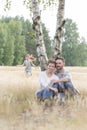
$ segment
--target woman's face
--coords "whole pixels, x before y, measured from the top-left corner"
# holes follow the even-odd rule
[[[47,68],[50,72],[54,72],[55,68],[56,68],[54,63],[49,63]]]

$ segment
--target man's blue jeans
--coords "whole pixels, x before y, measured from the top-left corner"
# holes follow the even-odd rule
[[[66,82],[62,83],[61,84],[61,85],[63,89],[62,88],[61,91],[59,89],[59,93],[60,92],[64,89],[64,90],[68,90],[69,91],[71,95],[76,95],[78,92],[74,86],[71,81]]]
[[[53,98],[56,94],[54,91],[46,87],[47,88],[44,88],[36,92],[36,94],[37,98],[38,98],[43,101],[46,99],[48,99]],[[55,84],[51,87],[59,89],[58,88],[59,85],[58,84]]]

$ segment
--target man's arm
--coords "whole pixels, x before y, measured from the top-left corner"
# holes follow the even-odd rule
[[[52,83],[59,83],[64,82],[71,81],[71,76],[69,72],[65,71],[62,77],[57,80],[52,80]],[[57,75],[58,77],[60,76],[58,75]]]

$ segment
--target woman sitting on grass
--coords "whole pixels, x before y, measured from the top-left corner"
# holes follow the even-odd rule
[[[49,60],[47,67],[47,69],[46,70],[41,72],[39,76],[39,83],[40,89],[35,93],[38,100],[40,101],[44,101],[44,100],[53,98],[58,92],[58,89],[59,85],[54,83],[52,83],[52,81],[57,80],[58,80],[58,75],[57,77],[54,73],[56,66],[56,65],[55,61],[51,60]]]

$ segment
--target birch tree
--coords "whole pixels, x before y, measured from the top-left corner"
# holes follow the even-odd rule
[[[65,22],[64,18],[65,6],[65,0],[57,0],[59,1],[56,0],[31,0],[35,2],[36,1],[37,1],[37,4],[36,5],[32,7],[32,11],[33,10],[35,6],[36,8],[39,4],[39,2],[43,2],[42,3],[45,8],[47,7],[55,4],[58,8],[57,12],[57,16],[56,29],[54,38],[53,47],[54,52],[53,55],[54,59],[56,57],[58,57],[62,55],[62,47],[63,33],[63,29]],[[37,10],[33,11],[33,15],[35,16],[36,15],[35,11]],[[42,64],[45,63],[40,60],[42,63]],[[38,16],[40,16],[39,13]],[[38,49],[41,50],[41,48]],[[39,10],[38,12],[40,13]],[[34,21],[33,24],[34,26]],[[38,52],[37,54],[39,55]],[[37,26],[36,28],[38,28]],[[42,58],[44,58],[43,56]],[[41,17],[40,18],[41,20]]]
[[[56,29],[53,45],[54,49],[54,57],[58,57],[61,56],[62,49],[62,45],[63,33],[63,27],[65,22],[64,19],[64,14],[65,4],[65,0],[59,0],[59,4],[58,2],[59,6],[58,4],[57,18]]]
[[[63,30],[64,22],[65,24],[64,17],[64,12],[65,4],[65,0],[57,0],[59,1],[55,0],[23,0],[24,2],[24,4],[26,4],[28,9],[30,9],[31,10],[33,14],[33,19],[32,17],[33,22],[33,26],[35,38],[36,44],[36,48],[38,59],[40,62],[41,70],[45,69],[46,67],[47,62],[48,60],[46,52],[45,45],[43,39],[42,25],[41,20],[41,14],[39,8],[39,3],[42,3],[45,8],[48,6],[55,4],[55,2],[58,2],[57,20],[56,26],[56,30],[54,40],[53,46],[54,48],[54,52],[53,56],[56,57],[60,56],[62,51],[61,52],[62,46]],[[7,2],[6,7],[10,8],[9,7],[10,3],[11,5],[11,0],[6,0]]]
[[[46,68],[48,59],[47,56],[46,50],[44,42],[43,37],[42,27],[41,16],[39,8],[39,4],[38,4],[37,0],[32,0],[32,7],[33,19],[32,17],[33,22],[34,36],[35,34],[36,47],[37,55],[40,62],[41,69],[44,70]]]
[[[31,10],[33,15],[32,21],[33,19],[33,27],[35,39],[36,45],[36,50],[39,62],[40,62],[41,70],[47,69],[46,68],[48,60],[48,59],[45,46],[43,38],[42,25],[41,19],[41,15],[39,7],[39,2],[41,1],[37,0],[23,0],[25,5],[26,5],[29,10],[30,8],[30,12]],[[10,7],[11,3],[11,1],[9,0],[5,0],[7,1],[6,4],[6,9]]]

